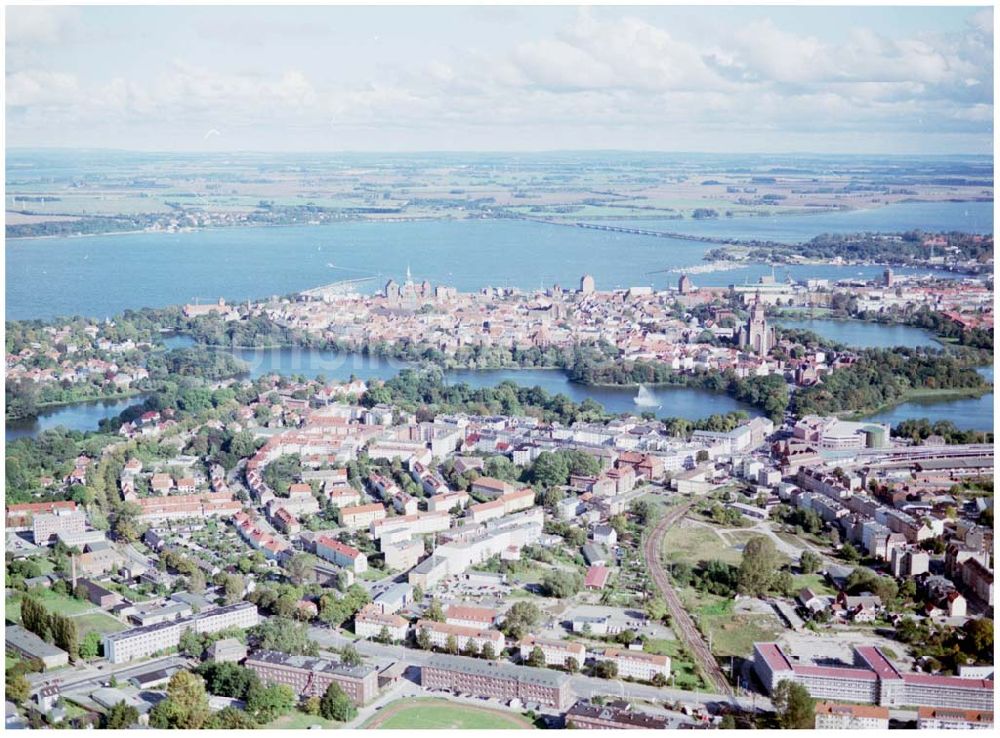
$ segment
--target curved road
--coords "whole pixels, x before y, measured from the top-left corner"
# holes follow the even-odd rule
[[[673,628],[685,643],[704,674],[716,692],[727,695],[731,699],[735,696],[725,676],[690,616],[684,608],[679,597],[670,585],[669,580],[662,562],[662,543],[665,532],[688,512],[693,503],[686,503],[668,511],[651,532],[642,546],[652,579],[663,594],[668,609],[671,615]]]

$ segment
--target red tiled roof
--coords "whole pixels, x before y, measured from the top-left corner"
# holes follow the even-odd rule
[[[361,555],[360,551],[339,541],[326,536],[321,536],[316,541],[317,545],[322,545],[331,549],[345,556],[352,558],[356,558]]]
[[[588,588],[593,587],[599,589],[603,589],[610,575],[610,570],[603,566],[593,566],[588,569],[584,582],[584,586]]]
[[[789,671],[794,668],[779,646],[775,643],[757,643],[756,647],[770,667],[772,671]]]
[[[922,686],[930,686],[972,689],[993,690],[993,680],[972,679],[953,676],[933,675],[913,673],[907,673],[902,675],[904,682]]]

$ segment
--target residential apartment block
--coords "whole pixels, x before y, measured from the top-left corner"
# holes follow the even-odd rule
[[[605,658],[616,663],[619,677],[628,677],[646,681],[650,681],[657,673],[669,678],[670,674],[671,661],[669,657],[664,655],[659,655],[625,649],[607,649],[604,653]]]
[[[879,706],[846,704],[826,702],[820,702],[815,705],[815,729],[840,730],[851,729],[888,730],[889,712],[888,708]]]
[[[554,639],[543,639],[530,635],[522,639],[519,643],[520,654],[522,661],[527,660],[535,647],[540,648],[544,654],[546,666],[566,666],[566,662],[570,657],[575,660],[578,668],[583,666],[586,658],[586,650],[584,644]]]
[[[103,642],[105,656],[110,663],[121,663],[150,656],[166,649],[177,646],[184,631],[192,629],[200,633],[210,633],[232,628],[249,628],[258,625],[258,613],[256,604],[241,602],[188,617],[104,635]]]
[[[431,644],[437,648],[446,648],[449,638],[453,637],[458,648],[465,649],[470,640],[477,650],[481,651],[484,645],[490,644],[495,655],[499,655],[505,647],[505,639],[503,634],[499,631],[484,628],[455,625],[422,619],[418,620],[415,627],[417,633],[425,631],[429,634]]]
[[[362,608],[355,616],[355,632],[359,637],[370,639],[378,637],[384,628],[392,641],[405,641],[409,623],[403,618],[395,614],[383,613],[378,605],[371,603]]]
[[[319,536],[315,542],[317,556],[359,574],[368,570],[368,563],[366,555],[359,550],[326,536]]]
[[[884,706],[912,705],[979,710],[991,710],[993,703],[993,680],[933,675],[910,672],[900,672],[878,648],[873,646],[855,647],[854,665],[850,667],[823,666],[793,662],[776,643],[756,643],[754,647],[754,669],[770,694],[783,679],[803,684],[814,698],[844,702],[851,702]]]
[[[523,703],[534,702],[561,710],[566,709],[571,698],[568,675],[551,670],[512,665],[462,657],[436,654],[421,669],[421,685],[427,689],[445,689],[454,692],[499,699],[503,701],[518,699]]]
[[[244,665],[255,672],[264,684],[283,684],[291,687],[295,694],[301,697],[322,697],[331,683],[336,683],[356,706],[361,706],[372,700],[378,693],[378,678],[377,669],[370,665],[349,666],[331,659],[291,655],[272,651],[261,651],[250,653]]]

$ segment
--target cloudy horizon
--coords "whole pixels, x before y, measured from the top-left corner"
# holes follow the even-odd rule
[[[993,147],[993,10],[988,7],[881,7],[829,8],[761,7],[314,7],[93,7],[7,7],[6,118],[7,147],[109,148],[156,151],[499,151],[624,150],[727,153],[991,154]]]

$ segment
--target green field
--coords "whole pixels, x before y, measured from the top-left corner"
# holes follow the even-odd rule
[[[754,642],[769,641],[774,640],[782,631],[782,626],[775,616],[751,613],[733,613],[733,600],[710,594],[699,593],[692,589],[684,589],[681,594],[685,606],[691,614],[702,633],[711,637],[712,652],[717,656],[747,656],[751,654]]]
[[[58,594],[50,590],[38,588],[30,593],[40,601],[49,612],[64,615],[75,616],[95,610],[95,606],[88,602],[77,600],[71,597]],[[6,617],[20,623],[20,602],[24,593],[17,592],[6,599]]]
[[[77,626],[79,635],[81,639],[91,632],[96,632],[100,634],[118,632],[125,629],[125,625],[111,616],[103,613],[93,613],[84,615],[74,616],[73,619]]]
[[[663,550],[666,562],[685,562],[695,566],[704,561],[716,559],[735,565],[739,564],[742,554],[734,548],[727,546],[715,532],[705,527],[684,527],[674,526],[667,531],[663,540]]]
[[[815,594],[822,595],[831,595],[835,594],[835,590],[829,585],[821,574],[814,573],[809,575],[801,574],[794,577],[796,591],[802,588],[809,587]]]
[[[671,662],[671,685],[680,689],[695,690],[704,690],[708,688],[694,664],[689,657],[681,658],[682,645],[677,640],[661,639],[647,639],[644,643],[643,650],[648,653],[670,656]]]
[[[529,729],[533,727],[530,722],[518,715],[461,703],[448,702],[443,700],[417,699],[410,699],[390,704],[366,723],[363,727],[387,729]]]

